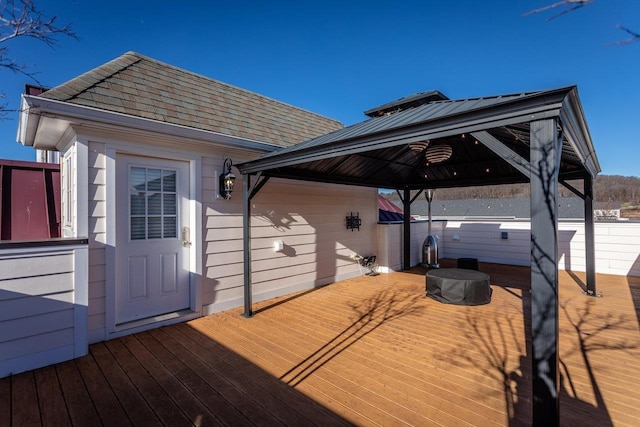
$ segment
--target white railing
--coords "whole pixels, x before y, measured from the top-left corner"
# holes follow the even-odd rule
[[[88,351],[87,327],[88,293],[88,274],[87,239],[61,239],[38,242],[0,242],[0,378],[85,355]]]
[[[438,242],[439,258],[475,257],[480,261],[516,265],[530,265],[530,221],[508,220],[449,220],[433,222],[433,233],[439,237]],[[595,235],[596,272],[600,273],[630,276],[640,276],[640,222],[619,222],[595,222]],[[586,271],[584,222],[560,220],[558,226],[559,248],[559,265],[561,269],[575,271]],[[380,224],[379,229],[379,261],[382,271],[391,270],[398,270],[402,268],[402,224]],[[415,265],[421,261],[422,244],[426,235],[426,222],[412,222],[411,264]]]

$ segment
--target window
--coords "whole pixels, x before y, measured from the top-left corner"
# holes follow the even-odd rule
[[[131,167],[129,171],[130,229],[130,240],[139,240],[173,238],[177,238],[177,203],[176,182],[177,172],[172,170],[138,167]]]

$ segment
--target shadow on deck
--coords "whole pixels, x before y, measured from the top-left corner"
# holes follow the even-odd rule
[[[480,269],[490,274],[493,291],[492,303],[482,306],[451,306],[425,298],[425,269],[357,278],[256,304],[256,317],[244,319],[239,308],[188,322],[92,345],[86,357],[0,380],[0,426],[25,424],[184,425],[347,425],[432,425],[515,426],[531,424],[531,318],[528,268],[481,263]],[[640,368],[637,295],[640,287],[631,277],[598,275],[599,299],[582,295],[581,274],[560,273],[561,425],[640,425],[640,397],[636,391]]]

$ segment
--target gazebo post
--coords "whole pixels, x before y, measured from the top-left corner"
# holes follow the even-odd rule
[[[404,190],[403,205],[403,256],[403,270],[410,270],[411,266],[411,216],[410,214],[412,201],[410,195],[410,189],[406,186]]]
[[[253,316],[252,305],[252,295],[251,264],[251,229],[250,225],[251,207],[250,201],[251,197],[250,186],[250,174],[243,174],[243,230],[244,280],[244,311],[242,315],[248,318]]]
[[[590,174],[586,174],[584,178],[584,204],[585,226],[585,246],[586,268],[586,294],[592,296],[597,296],[596,290],[595,243],[594,217],[593,204],[593,179]]]
[[[544,119],[530,122],[530,160],[531,172],[530,176],[531,236],[531,282],[532,316],[533,384],[533,426],[559,426],[559,369],[558,346],[558,253],[557,208],[558,179],[562,145],[558,140],[556,119]]]

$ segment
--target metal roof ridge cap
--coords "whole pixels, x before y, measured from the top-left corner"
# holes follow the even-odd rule
[[[28,106],[28,110],[37,109],[39,115],[49,113],[58,115],[73,120],[83,119],[113,125],[127,126],[154,132],[162,132],[166,130],[175,130],[167,134],[177,136],[185,136],[185,130],[193,139],[210,140],[204,136],[215,136],[223,141],[236,145],[240,148],[244,148],[262,151],[267,153],[284,147],[274,144],[241,138],[216,132],[150,119],[73,103],[28,95],[22,96]],[[150,127],[140,126],[144,124],[154,124]],[[40,102],[40,105],[33,104],[33,101]],[[90,114],[82,115],[81,112],[89,112]]]

